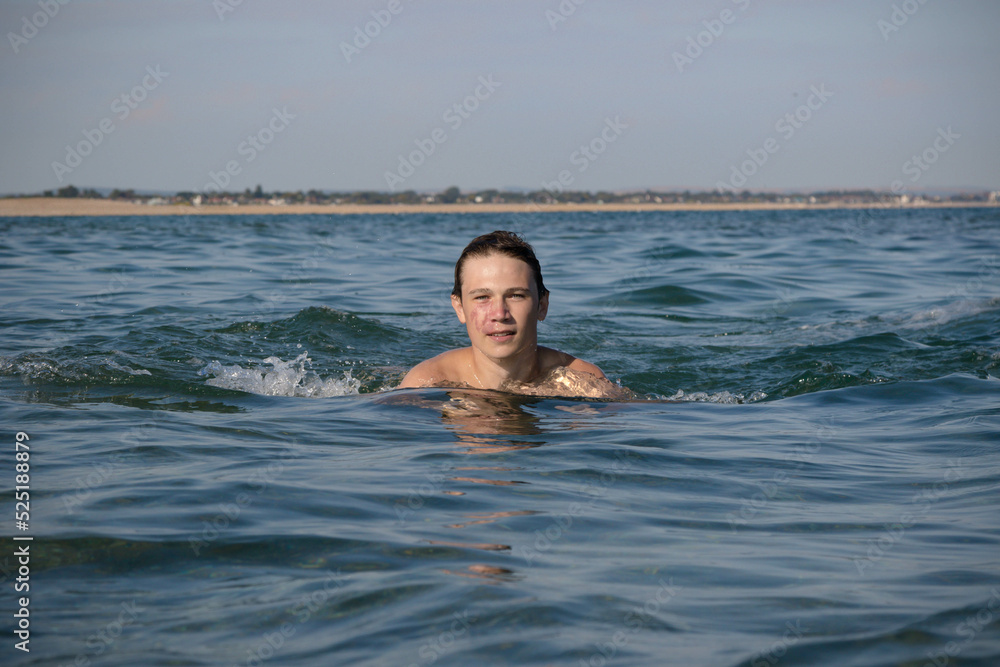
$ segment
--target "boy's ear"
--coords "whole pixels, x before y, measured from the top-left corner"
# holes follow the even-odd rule
[[[546,316],[549,303],[549,293],[545,293],[539,300],[538,319],[540,321],[544,320]]]
[[[451,302],[454,309],[458,318],[462,324],[466,324],[466,319],[462,305],[462,301],[460,297],[452,294],[451,298]]]

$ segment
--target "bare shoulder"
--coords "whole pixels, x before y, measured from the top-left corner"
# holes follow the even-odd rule
[[[568,368],[573,370],[587,372],[599,378],[607,378],[600,368],[592,363],[586,361],[578,358],[574,358],[573,362],[568,365]]]
[[[458,382],[462,381],[457,370],[460,366],[462,360],[468,353],[466,349],[457,349],[448,351],[426,360],[416,365],[405,375],[398,388],[404,388],[427,387],[450,382]]]
[[[535,395],[584,397],[617,400],[629,400],[635,395],[626,388],[612,383],[597,365],[560,351],[540,348],[544,374],[536,385],[522,392]]]
[[[557,350],[543,347],[539,347],[541,358],[543,373],[557,367],[565,367],[576,371],[580,371],[588,373],[600,378],[606,377],[599,367],[591,363],[567,353]]]

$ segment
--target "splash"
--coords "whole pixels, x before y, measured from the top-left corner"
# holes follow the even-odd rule
[[[245,368],[239,365],[223,366],[219,361],[213,361],[198,372],[200,376],[213,375],[205,383],[211,386],[270,396],[326,397],[353,395],[358,394],[361,386],[360,380],[353,378],[350,371],[346,371],[342,379],[332,378],[324,380],[312,370],[307,370],[307,366],[311,361],[308,357],[308,352],[304,352],[293,360],[286,362],[275,356],[266,358],[263,362],[273,366],[270,370],[254,368]]]
[[[703,402],[725,404],[740,404],[757,402],[763,400],[767,397],[767,393],[760,391],[755,391],[748,398],[742,394],[736,394],[726,391],[711,394],[704,392],[697,392],[686,394],[683,390],[679,390],[673,395],[666,399],[672,401]]]

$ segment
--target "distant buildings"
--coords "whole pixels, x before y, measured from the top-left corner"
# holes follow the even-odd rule
[[[491,189],[462,193],[455,185],[439,193],[361,191],[347,192],[326,192],[318,190],[265,193],[259,185],[255,190],[246,189],[242,192],[179,192],[171,196],[138,194],[133,190],[113,190],[107,198],[149,205],[166,206],[170,205],[203,207],[226,206],[267,205],[278,207],[306,204],[325,206],[352,205],[384,205],[463,204],[470,205],[509,204],[531,205],[541,207],[556,204],[598,205],[623,204],[654,207],[660,205],[702,205],[706,204],[748,206],[847,207],[923,206],[934,205],[1000,205],[1000,190],[940,195],[896,193],[871,190],[837,190],[802,193],[753,192],[722,189],[697,192],[689,191],[587,191],[517,190],[503,191]],[[57,191],[45,191],[44,197],[104,199],[99,191],[68,186]]]

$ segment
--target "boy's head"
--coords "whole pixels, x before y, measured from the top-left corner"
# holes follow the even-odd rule
[[[485,257],[496,253],[505,255],[525,262],[532,270],[539,298],[548,294],[548,290],[544,288],[540,265],[530,244],[518,235],[508,231],[495,231],[476,238],[466,246],[456,264],[452,296],[462,299],[462,269],[467,259],[474,257]]]

